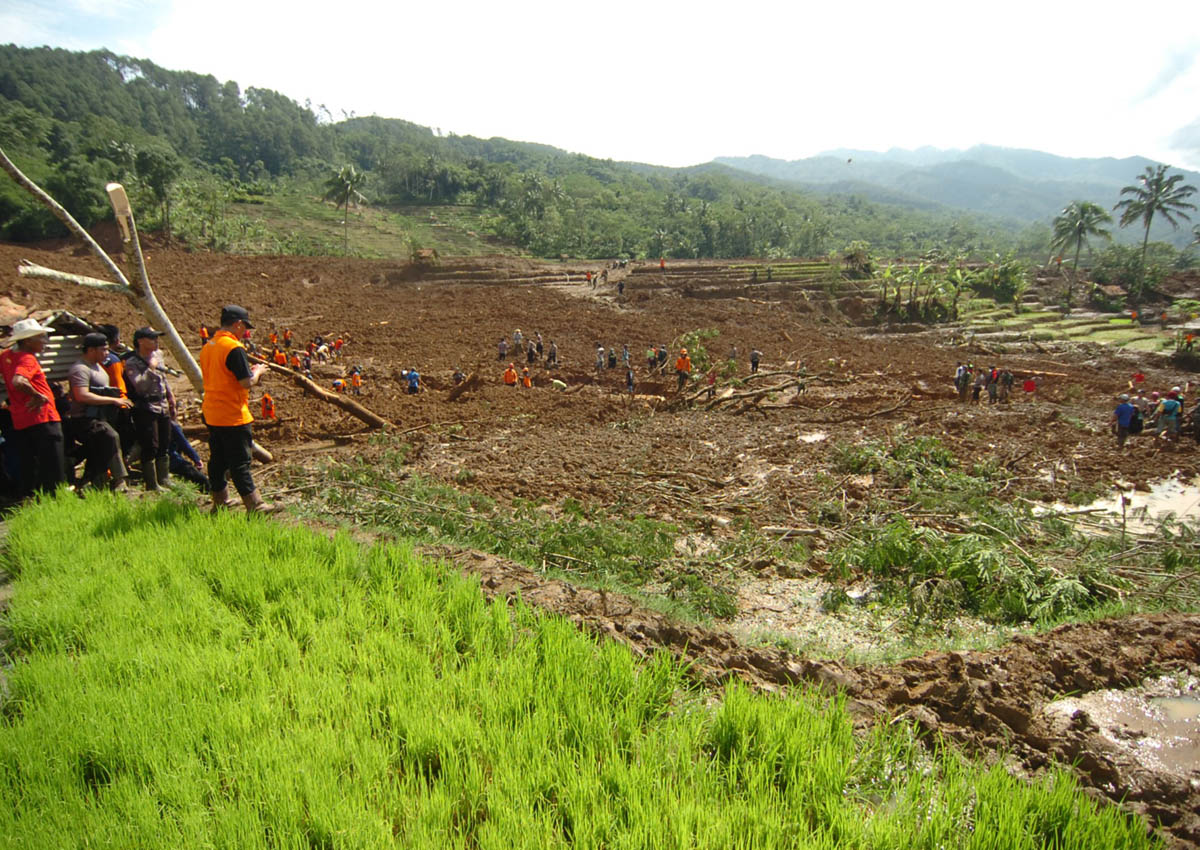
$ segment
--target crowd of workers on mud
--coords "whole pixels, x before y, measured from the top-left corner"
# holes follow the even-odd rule
[[[1181,433],[1188,433],[1200,443],[1200,403],[1194,404],[1190,411],[1186,408],[1188,394],[1191,389],[1191,381],[1182,386],[1174,386],[1164,392],[1155,390],[1147,392],[1144,386],[1146,378],[1142,372],[1131,375],[1128,384],[1129,392],[1121,393],[1109,423],[1114,434],[1118,448],[1124,448],[1130,436],[1145,435],[1155,437],[1155,446],[1161,438],[1169,444],[1176,444]]]
[[[163,333],[149,326],[136,329],[127,348],[116,325],[104,325],[82,337],[80,358],[68,371],[65,390],[47,380],[39,362],[52,329],[31,318],[16,322],[0,355],[0,369],[9,395],[0,418],[4,439],[1,472],[7,491],[22,497],[69,483],[81,492],[90,489],[122,489],[135,466],[147,491],[168,487],[172,475],[185,478],[212,494],[214,511],[232,505],[228,488],[231,482],[249,512],[270,512],[275,507],[265,503],[253,481],[250,464],[256,450],[251,433],[250,391],[270,367],[295,372],[312,382],[314,363],[335,365],[346,354],[348,338],[317,335],[300,344],[290,328],[272,329],[261,346],[252,339],[249,312],[231,304],[222,309],[219,329],[200,325],[200,364],[204,385],[201,413],[208,435],[210,458],[206,468],[177,419],[177,403],[168,376],[180,374],[166,367],[158,342]],[[1122,393],[1109,421],[1119,448],[1132,436],[1149,432],[1173,445],[1183,430],[1200,440],[1200,404],[1185,410],[1190,384],[1147,393],[1143,373],[1129,379],[1129,393]],[[566,390],[568,384],[554,373],[561,365],[557,343],[536,332],[526,337],[519,328],[496,344],[498,362],[513,356],[498,377],[504,386],[534,390],[533,368],[555,389]],[[719,373],[738,362],[737,348],[697,377],[686,346],[673,351],[664,343],[647,343],[641,358],[648,376],[675,375],[677,394],[699,377],[699,393],[714,397]],[[961,404],[1008,405],[1018,379],[1007,367],[959,362],[952,380]],[[608,346],[595,342],[595,375],[622,368],[625,390],[632,396],[636,389],[635,356],[628,343]],[[338,367],[330,389],[360,396],[365,379],[362,366]],[[401,371],[401,384],[410,395],[425,389],[418,369],[411,367]],[[263,420],[278,419],[275,399],[263,391],[257,406]],[[1019,387],[1029,395],[1039,391],[1039,373],[1024,374]],[[763,354],[757,348],[749,352],[749,373],[758,373]],[[468,379],[457,366],[451,380],[456,387]],[[804,367],[798,367],[797,393],[803,390]]]

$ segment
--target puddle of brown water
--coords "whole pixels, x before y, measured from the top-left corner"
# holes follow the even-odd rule
[[[1181,682],[1168,678],[1149,681],[1140,688],[1125,690],[1106,690],[1056,701],[1045,707],[1047,713],[1076,718],[1083,711],[1105,738],[1130,755],[1146,769],[1166,772],[1195,781],[1200,780],[1200,697],[1200,681]]]
[[[1168,478],[1150,483],[1149,490],[1137,490],[1122,484],[1121,491],[1080,508],[1060,504],[1054,506],[1054,511],[1068,515],[1086,515],[1094,519],[1102,519],[1119,524],[1124,512],[1126,528],[1134,533],[1151,532],[1159,522],[1171,516],[1189,525],[1200,525],[1200,479],[1184,482],[1174,478]]]

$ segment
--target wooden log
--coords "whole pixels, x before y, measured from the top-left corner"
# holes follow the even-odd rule
[[[297,372],[255,356],[248,355],[252,361],[265,364],[273,372],[289,377],[293,382],[307,393],[325,402],[332,404],[374,428],[387,428],[391,423],[344,395],[326,390]]]

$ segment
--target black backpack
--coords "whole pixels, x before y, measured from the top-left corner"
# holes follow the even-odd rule
[[[1141,411],[1135,407],[1135,408],[1131,417],[1129,427],[1128,429],[1130,434],[1138,434],[1142,433],[1144,426],[1144,421]]]

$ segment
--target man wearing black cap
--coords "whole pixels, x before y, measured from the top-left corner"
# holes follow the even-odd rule
[[[146,490],[157,490],[169,484],[171,421],[175,412],[175,398],[168,383],[158,339],[161,333],[149,327],[142,327],[133,334],[134,352],[126,359],[124,368],[127,390],[133,403],[133,421],[141,451],[143,478]]]
[[[82,358],[68,369],[70,400],[64,424],[64,431],[68,445],[81,444],[87,462],[84,473],[84,485],[98,489],[108,483],[108,472],[112,473],[111,486],[117,490],[124,485],[127,474],[121,454],[119,438],[110,421],[114,419],[117,410],[130,408],[133,404],[126,398],[122,398],[118,389],[110,386],[108,375],[102,365],[108,354],[108,341],[104,334],[95,332],[85,335],[82,345]]]
[[[230,505],[226,473],[230,476],[249,513],[271,512],[276,507],[264,502],[253,481],[250,467],[252,454],[251,415],[248,404],[249,390],[267,369],[265,364],[251,365],[241,341],[253,326],[245,309],[235,304],[222,308],[221,327],[201,350],[200,359],[204,388],[202,411],[209,432],[210,452],[209,473],[214,510]]]

